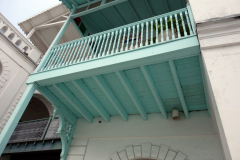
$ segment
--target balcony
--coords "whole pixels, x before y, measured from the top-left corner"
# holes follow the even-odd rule
[[[40,119],[38,120],[29,121],[23,122],[19,122],[12,135],[3,153],[4,154],[21,153],[25,152],[46,151],[52,151],[61,150],[61,142],[60,138],[56,133],[58,129],[59,125],[59,120],[57,119]]]
[[[49,57],[45,64],[38,72],[42,72],[70,66],[90,61],[97,60],[103,58],[107,58],[111,56],[116,56],[120,54],[128,54],[125,52],[140,50],[145,48],[154,46],[161,45],[186,38],[191,37],[195,35],[194,31],[187,9],[185,8],[166,14],[157,16],[113,29],[90,36],[66,43],[52,47],[50,53]]]

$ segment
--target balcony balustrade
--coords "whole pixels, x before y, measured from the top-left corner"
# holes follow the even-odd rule
[[[34,141],[50,139],[59,139],[59,137],[56,133],[58,129],[59,125],[59,123],[58,119],[54,119],[49,121],[49,119],[41,119],[39,120],[29,121],[23,122],[19,122],[11,137],[9,141],[9,143],[16,143],[21,142]]]
[[[147,19],[123,26],[106,31],[86,37],[62,44],[51,47],[50,54],[46,62],[37,72],[42,72],[68,66],[111,56],[124,53],[130,51],[140,49],[173,41],[178,40],[195,35],[195,33],[193,21],[189,15],[187,7],[179,10]]]

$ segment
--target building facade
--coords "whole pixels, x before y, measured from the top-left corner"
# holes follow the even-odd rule
[[[52,103],[54,110],[53,117],[59,116],[60,124],[57,134],[61,137],[62,146],[61,159],[73,160],[77,159],[92,160],[125,160],[156,159],[167,160],[196,160],[200,159],[209,160],[238,160],[239,154],[238,150],[239,134],[240,130],[237,124],[238,106],[239,76],[239,12],[237,8],[239,2],[233,0],[227,1],[205,1],[189,0],[188,4],[183,1],[131,0],[73,1],[64,0],[63,4],[71,11],[69,16],[53,41],[35,72],[31,74],[27,82],[27,89],[0,136],[1,147],[6,145],[10,136],[23,113],[35,90],[37,90]],[[69,25],[73,25],[81,38],[68,42],[59,44]],[[87,28],[89,34],[84,35],[83,25]]]

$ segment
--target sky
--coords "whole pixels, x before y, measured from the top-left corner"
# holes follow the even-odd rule
[[[21,29],[18,25],[18,23],[43,11],[51,7],[60,3],[60,1],[58,0],[0,0],[0,11],[16,28],[24,35],[25,35]]]

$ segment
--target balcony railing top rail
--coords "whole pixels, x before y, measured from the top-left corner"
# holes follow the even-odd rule
[[[161,15],[150,18],[113,29],[96,34],[58,45],[51,47],[50,54],[43,67],[38,70],[38,72],[42,72],[72,65],[82,63],[86,61],[92,60],[114,55],[125,52],[141,48],[164,43],[183,38],[195,35],[195,32],[193,20],[187,8],[176,10],[176,11]]]

